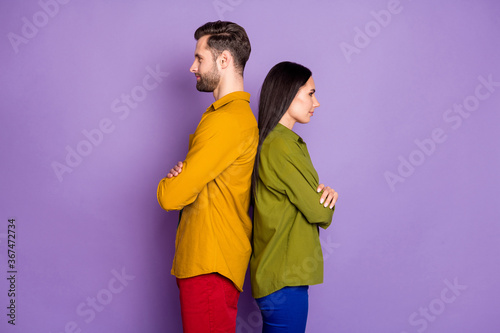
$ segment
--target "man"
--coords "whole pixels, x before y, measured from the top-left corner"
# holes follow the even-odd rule
[[[206,23],[195,31],[196,40],[195,59],[190,69],[197,79],[196,88],[200,91],[213,93],[215,101],[204,113],[194,134],[190,135],[189,150],[185,160],[177,164],[159,183],[157,194],[160,206],[166,210],[182,210],[176,237],[176,250],[171,273],[176,276],[180,293],[181,311],[184,332],[234,332],[236,327],[237,302],[242,288],[251,250],[250,240],[252,224],[248,214],[251,178],[258,140],[257,124],[249,105],[250,95],[243,91],[243,70],[251,52],[250,42],[244,29],[235,23],[218,21]]]

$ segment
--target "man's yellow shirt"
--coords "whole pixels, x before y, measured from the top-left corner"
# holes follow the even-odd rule
[[[241,292],[251,252],[251,243],[252,223],[248,213],[250,198],[251,179],[258,142],[258,130],[257,123],[249,105],[250,94],[240,91],[228,94],[213,103],[204,113],[194,134],[190,135],[189,150],[183,165],[182,172],[176,177],[162,179],[159,184],[157,194],[159,205],[166,210],[183,210],[176,237],[172,274],[179,278],[185,278],[212,273],[218,273],[230,279]]]

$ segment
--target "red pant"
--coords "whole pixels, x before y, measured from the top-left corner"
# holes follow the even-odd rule
[[[216,273],[182,279],[177,279],[177,284],[179,288],[182,320],[184,333],[222,333],[235,332],[236,326],[237,305],[240,293],[230,280]]]

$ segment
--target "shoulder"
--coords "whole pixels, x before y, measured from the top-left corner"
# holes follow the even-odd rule
[[[255,117],[253,113],[247,100],[240,99],[236,99],[226,105],[216,112],[220,118],[232,123],[233,125],[246,128],[251,127],[257,127],[257,122]]]
[[[297,145],[297,142],[290,138],[282,135],[277,131],[273,129],[269,134],[264,141],[262,145],[262,151],[267,151],[273,154],[277,154],[288,155],[300,152],[300,150]]]
[[[294,162],[300,154],[300,149],[292,139],[285,137],[274,131],[272,131],[263,142],[260,153],[260,161],[262,166],[273,169],[282,170],[284,166]]]
[[[223,127],[228,126],[257,126],[257,122],[248,102],[244,100],[235,100],[218,109],[209,113],[205,119],[208,124],[217,126],[218,125]]]
[[[214,139],[218,138],[228,143],[232,142],[233,144],[253,138],[258,139],[258,132],[256,120],[248,106],[249,113],[252,117],[243,116],[237,112],[222,108],[216,110],[208,113],[203,118],[195,132],[195,137],[202,137],[208,139]]]

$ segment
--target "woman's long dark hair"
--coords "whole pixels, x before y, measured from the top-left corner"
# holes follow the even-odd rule
[[[290,106],[298,91],[309,79],[313,73],[307,68],[299,64],[291,62],[281,62],[274,66],[267,75],[263,83],[260,94],[258,120],[259,136],[259,140],[252,178],[252,192],[255,196],[257,183],[259,178],[258,168],[260,161],[260,153],[262,144],[268,135],[277,125]]]

